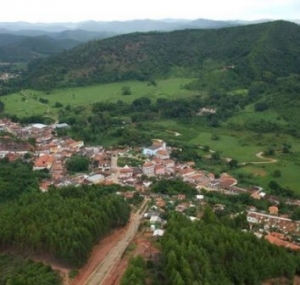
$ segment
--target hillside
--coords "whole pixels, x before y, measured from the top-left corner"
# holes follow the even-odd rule
[[[40,36],[32,37],[24,36],[9,34],[0,34],[0,61],[7,62],[12,62],[29,61],[37,58],[55,54],[74,47],[82,42],[77,41],[73,39],[55,39],[48,36]]]
[[[139,33],[118,36],[99,41],[93,41],[47,59],[36,61],[29,65],[29,70],[23,81],[23,85],[38,88],[48,88],[84,85],[99,82],[112,82],[126,80],[148,80],[149,78],[164,77],[172,75],[175,69],[194,76],[200,75],[204,68],[206,60],[212,60],[220,70],[227,66],[231,66],[237,80],[248,84],[252,79],[259,80],[266,76],[266,72],[272,76],[277,77],[300,72],[300,27],[293,23],[281,21],[238,27],[208,30],[185,30],[166,33],[161,32]]]

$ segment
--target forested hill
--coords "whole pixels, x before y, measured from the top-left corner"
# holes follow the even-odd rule
[[[0,61],[7,62],[27,62],[34,59],[51,55],[59,53],[67,49],[72,48],[82,43],[73,39],[54,39],[48,36],[38,36],[30,37],[17,35],[7,34],[0,34]]]
[[[38,88],[47,88],[82,85],[99,82],[111,82],[130,79],[147,80],[154,77],[171,75],[175,70],[196,75],[202,71],[204,60],[211,59],[219,63],[219,68],[229,66],[234,67],[233,71],[242,79],[260,79],[266,71],[277,77],[300,72],[300,27],[296,24],[284,21],[276,21],[267,23],[214,30],[184,30],[165,33],[161,32],[139,33],[118,36],[98,41],[93,41],[47,59],[31,62],[28,73],[23,79],[22,85]]]

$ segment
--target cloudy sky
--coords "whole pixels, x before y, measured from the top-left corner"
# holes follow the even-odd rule
[[[300,19],[300,0],[183,0],[80,0],[3,0],[1,4],[0,13],[0,22],[9,21],[50,22],[75,22],[88,20],[107,21],[114,20],[147,19],[181,18],[190,19],[204,18],[220,20],[237,19],[249,20],[264,19]]]

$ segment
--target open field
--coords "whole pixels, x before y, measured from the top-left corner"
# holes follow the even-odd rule
[[[287,135],[282,134],[278,135],[272,134],[258,134],[250,132],[237,132],[222,128],[213,128],[209,129],[201,126],[188,125],[179,124],[177,121],[165,120],[158,123],[153,123],[148,126],[150,132],[156,137],[164,139],[168,142],[169,140],[188,143],[201,146],[208,145],[211,150],[218,151],[222,157],[234,158],[241,163],[246,162],[261,162],[258,164],[248,164],[237,169],[228,171],[234,175],[241,173],[246,175],[251,174],[251,180],[265,188],[271,180],[275,180],[281,185],[285,187],[289,187],[296,192],[300,193],[299,177],[300,169],[300,147],[299,140]],[[275,151],[273,158],[279,161],[275,163],[268,163],[267,159],[258,158],[256,154],[269,148],[273,147]],[[282,153],[282,146],[286,143],[291,145],[291,153],[287,154]],[[282,175],[277,178],[273,177],[274,170],[280,170]],[[177,137],[168,130],[182,134]],[[224,167],[215,165],[214,169],[223,169]],[[213,140],[212,137],[213,134],[217,135],[218,140]],[[205,155],[202,151],[200,154]]]
[[[230,129],[230,123],[244,124],[252,120],[258,121],[262,119],[282,125],[288,124],[272,109],[262,112],[255,112],[253,105],[249,105],[224,123],[224,127],[218,128],[209,128],[198,120],[186,124],[180,123],[176,120],[164,120],[144,122],[143,127],[140,131],[145,132],[153,138],[160,138],[169,141],[176,141],[201,146],[208,145],[210,149],[218,151],[222,157],[235,158],[239,163],[248,162],[260,162],[264,161],[255,155],[269,148],[274,148],[276,154],[274,158],[279,160],[275,164],[255,164],[247,165],[233,171],[233,174],[241,173],[253,175],[253,180],[266,188],[270,180],[276,180],[281,186],[287,186],[300,193],[299,179],[300,167],[300,161],[296,159],[300,153],[300,147],[299,140],[287,135],[279,134],[259,134],[248,131],[235,131]],[[137,98],[144,96],[149,97],[153,101],[159,98],[176,98],[196,95],[200,92],[184,90],[182,86],[192,81],[192,78],[173,78],[156,81],[157,85],[151,85],[147,82],[133,81],[97,85],[85,87],[53,90],[50,94],[34,90],[25,90],[19,93],[2,97],[7,112],[21,117],[38,114],[57,118],[60,108],[54,108],[56,102],[62,103],[64,109],[67,105],[74,106],[88,106],[96,102],[115,102],[119,100],[130,102]],[[281,153],[283,144],[292,144],[292,154],[288,155]],[[130,87],[132,94],[127,96],[122,95],[121,89],[124,85]],[[102,143],[107,146],[117,142],[104,136]],[[272,175],[277,168],[281,170],[282,176],[275,179]],[[49,100],[48,104],[40,103],[40,98]],[[236,90],[243,95],[245,90]],[[176,137],[173,132],[181,134]],[[213,135],[217,136],[217,139],[213,139]],[[199,148],[201,155],[203,154]]]
[[[181,88],[186,84],[193,80],[192,79],[184,78],[171,78],[173,79],[157,80],[157,86],[151,85],[147,82],[135,81],[122,82],[107,84],[102,84],[85,87],[79,87],[53,90],[48,94],[44,92],[33,90],[25,90],[19,93],[3,96],[2,100],[5,104],[5,108],[6,112],[20,116],[26,116],[38,114],[56,114],[60,108],[54,108],[55,103],[58,102],[66,106],[86,106],[94,103],[103,101],[110,102],[116,102],[119,100],[126,102],[130,102],[137,98],[145,96],[155,100],[158,98],[174,98],[190,96],[198,93],[194,91],[189,91]],[[122,95],[121,89],[124,85],[130,87],[132,94],[127,96]],[[49,104],[44,104],[39,101],[40,98],[49,100]]]
[[[238,124],[245,123],[253,121],[257,121],[261,120],[270,121],[276,123],[276,124],[284,126],[288,124],[276,111],[270,109],[263,112],[255,112],[253,106],[254,105],[249,105],[243,110],[238,113],[227,121],[227,124],[233,123]]]

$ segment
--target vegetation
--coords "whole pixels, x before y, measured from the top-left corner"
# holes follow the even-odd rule
[[[25,36],[9,34],[0,34],[0,61],[7,62],[27,62],[34,59],[38,57],[43,57],[55,54],[74,47],[80,43],[79,41],[68,39],[56,39],[46,36]]]
[[[60,87],[87,85],[98,82],[112,82],[130,80],[151,80],[156,77],[167,76],[171,74],[197,74],[202,78],[203,73],[213,65],[206,65],[207,60],[212,61],[219,70],[215,72],[210,72],[210,78],[216,77],[216,81],[222,81],[222,88],[230,88],[249,83],[253,80],[272,80],[277,77],[299,72],[299,47],[300,37],[298,24],[281,21],[260,24],[214,30],[188,30],[165,33],[154,32],[150,33],[137,33],[119,36],[99,41],[92,41],[48,59],[32,62],[28,67],[28,73],[22,80],[21,84],[46,89]],[[204,81],[200,80],[190,88],[201,85]]]
[[[129,264],[123,276],[120,284],[123,285],[133,284],[138,285],[142,285],[146,284],[146,275],[145,277],[146,270],[146,266],[144,261],[142,257],[138,256],[131,259]]]
[[[245,233],[237,231],[223,225],[210,209],[206,208],[204,215],[201,221],[192,222],[183,215],[176,213],[172,216],[168,223],[168,229],[162,240],[163,261],[163,280],[158,284],[173,284],[177,285],[186,284],[258,284],[267,279],[277,277],[285,277],[292,281],[295,274],[299,272],[299,254],[294,254],[283,248],[277,247],[264,240],[260,240],[251,233]]]
[[[2,194],[1,201],[3,203],[0,210],[0,244],[2,248],[9,249],[22,253],[25,251],[34,254],[48,254],[74,266],[80,266],[86,261],[88,257],[93,245],[97,242],[113,228],[125,225],[129,219],[130,209],[123,199],[118,196],[112,194],[116,187],[120,190],[121,186],[110,186],[106,187],[96,186],[69,187],[60,189],[53,188],[46,193],[38,192],[36,184],[32,185],[31,181],[35,179],[35,174],[26,170],[26,166],[21,167],[19,162],[15,162],[14,174],[19,174],[25,173],[20,177],[16,175],[16,179],[8,183],[9,174],[5,173],[14,165],[8,166],[2,161],[1,171],[3,171],[1,177],[1,192],[5,190]],[[18,181],[22,181],[22,185],[18,186]]]
[[[33,261],[24,259],[20,256],[12,256],[7,254],[5,255],[1,254],[0,257],[0,273],[1,271],[0,280],[0,285],[8,285],[6,284],[15,285],[40,284],[41,285],[61,285],[61,280],[58,274],[52,271],[51,266],[46,266],[41,263],[34,263]]]
[[[72,157],[67,160],[66,161],[66,167],[69,172],[73,173],[80,172],[84,172],[88,171],[88,169],[90,162],[88,158],[84,156],[73,155]]]
[[[24,163],[20,161],[10,162],[6,159],[0,159],[0,203],[4,203],[10,201],[18,199],[22,194],[29,193],[38,193],[38,175],[42,172],[33,172],[31,164]]]

